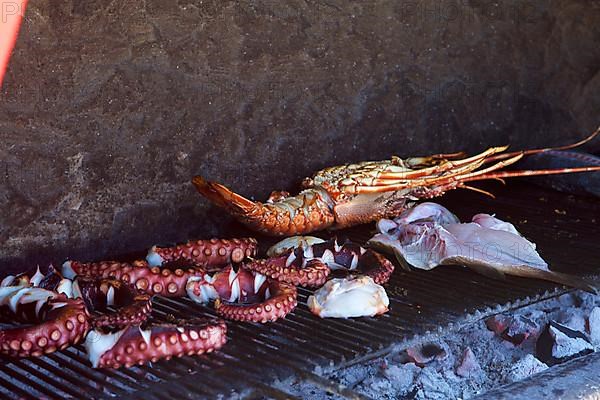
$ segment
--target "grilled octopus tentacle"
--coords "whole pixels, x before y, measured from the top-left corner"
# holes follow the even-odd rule
[[[92,263],[82,263],[75,261],[66,261],[63,265],[63,274],[68,277],[73,277],[77,275],[92,277],[115,278],[132,284],[141,291],[150,295],[161,295],[167,297],[180,297],[186,295],[185,286],[190,277],[204,275],[205,270],[199,267],[170,269],[169,268],[149,267],[145,261],[136,261],[132,263],[124,263],[112,261],[107,261]]]
[[[256,240],[252,238],[242,238],[240,239],[221,239],[199,240],[172,247],[159,247],[155,246],[148,252],[147,261],[136,261],[132,263],[125,263],[113,261],[106,261],[91,263],[82,263],[75,261],[65,261],[62,270],[64,275],[71,278],[77,275],[92,277],[115,278],[132,284],[138,289],[150,295],[160,295],[168,297],[180,297],[186,294],[185,285],[190,277],[203,275],[205,270],[224,266],[231,262],[237,262],[256,254],[257,246]]]
[[[90,332],[86,338],[85,345],[90,361],[94,368],[119,368],[123,366],[129,367],[136,364],[142,365],[147,362],[155,362],[161,359],[167,359],[189,355],[208,353],[219,349],[225,344],[227,327],[222,320],[192,319],[190,320],[177,320],[172,323],[150,324],[139,326],[131,326],[116,332],[106,332],[97,329]]]
[[[387,283],[394,269],[393,264],[382,255],[372,250],[363,248],[353,243],[349,242],[339,245],[336,238],[324,242],[309,244],[304,238],[297,243],[301,246],[284,251],[281,255],[262,260],[254,260],[243,264],[243,268],[258,272],[281,282],[310,287],[318,287],[324,284],[333,270],[341,270],[347,273],[352,273],[369,276],[378,284]],[[274,247],[280,246],[277,243]]]
[[[77,343],[84,337],[89,328],[88,315],[84,302],[80,299],[69,299],[64,295],[39,288],[12,286],[7,286],[0,289],[0,315],[3,321],[33,324],[28,326],[0,330],[0,353],[14,357],[37,356],[50,353]]]
[[[200,303],[206,303],[215,299],[215,310],[220,316],[233,320],[259,322],[264,323],[282,318],[292,311],[297,306],[297,291],[295,286],[269,279],[263,275],[242,269],[235,271],[231,265],[216,273],[212,276],[208,275],[200,278],[191,278],[187,286],[188,296],[193,300]]]
[[[82,298],[89,312],[100,311],[103,315],[93,315],[90,319],[90,323],[93,327],[106,326],[120,327],[130,324],[139,324],[147,319],[152,310],[151,297],[142,293],[132,285],[117,279],[79,276],[72,280],[67,278],[50,266],[47,275],[42,274],[39,270],[27,281],[35,287],[63,294],[70,298]],[[110,312],[108,307],[118,308],[115,312]]]
[[[296,251],[290,251],[283,255],[266,259],[258,259],[244,264],[244,268],[251,270],[269,277],[274,280],[291,284],[295,286],[312,287],[318,287],[323,285],[327,280],[331,270],[325,263],[317,259],[313,259],[307,260],[301,257],[296,256]]]
[[[123,327],[129,325],[138,325],[146,321],[150,315],[152,308],[151,296],[144,294],[133,286],[117,279],[107,278],[100,278],[78,277],[74,282],[74,294],[83,299],[87,307],[90,312],[96,311],[107,312],[109,307],[113,307],[117,308],[116,312],[92,316],[90,320],[92,326],[96,328],[105,326],[118,327]]]
[[[172,247],[152,247],[148,254],[147,259],[150,266],[159,266],[172,261],[187,261],[196,266],[224,266],[231,262],[237,263],[242,261],[244,258],[256,255],[257,247],[257,241],[253,238],[216,239],[215,238],[208,240],[198,240],[179,245]]]

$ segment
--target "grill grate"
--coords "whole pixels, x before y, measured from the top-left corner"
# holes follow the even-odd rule
[[[304,305],[311,291],[299,288],[299,307],[283,321],[266,325],[229,322],[229,341],[221,351],[197,357],[186,357],[128,369],[110,370],[95,370],[90,368],[82,346],[74,346],[64,351],[39,358],[10,360],[0,360],[0,397],[12,398],[110,398],[116,396],[135,399],[168,399],[176,397],[193,397],[238,396],[248,398],[295,398],[269,385],[275,378],[283,379],[290,376],[309,381],[331,392],[350,398],[362,398],[357,393],[339,387],[314,373],[315,368],[334,369],[386,353],[396,344],[472,321],[501,310],[499,304],[515,307],[565,292],[549,283],[510,277],[504,281],[492,280],[457,267],[446,267],[431,271],[395,272],[386,288],[390,299],[390,312],[378,318],[366,318],[350,320],[316,319]],[[600,215],[600,205],[593,199],[575,198],[520,184],[512,184],[502,188],[492,187],[499,197],[494,201],[468,192],[451,193],[442,202],[464,219],[479,211],[496,213],[504,219],[517,223],[522,233],[538,244],[540,251],[554,269],[570,273],[589,274],[597,272],[598,249],[595,242],[600,233],[596,220]],[[179,318],[193,315],[215,317],[213,309],[193,303],[190,299],[157,298],[155,302],[153,317],[163,320],[169,313]],[[370,228],[360,227],[343,232],[354,240],[364,241],[371,236]],[[264,247],[273,242],[265,238]]]

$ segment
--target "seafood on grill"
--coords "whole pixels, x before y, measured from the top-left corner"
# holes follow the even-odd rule
[[[287,251],[291,249],[302,247],[304,248],[312,245],[322,243],[326,241],[324,239],[312,236],[293,236],[282,240],[278,242],[267,250],[267,256],[272,257],[279,256],[283,254]]]
[[[141,292],[132,285],[117,279],[109,278],[95,278],[77,277],[73,283],[73,293],[74,297],[83,299],[89,312],[93,313],[90,319],[91,326],[95,328],[106,326],[115,327],[122,327],[130,325],[139,325],[147,320],[152,310],[152,305],[151,296]],[[109,311],[109,307],[116,308],[114,312]],[[96,316],[95,312],[102,312],[102,314]]]
[[[229,263],[241,261],[256,254],[257,242],[253,238],[197,240],[173,247],[152,247],[146,261],[81,263],[77,261],[66,261],[62,266],[62,273],[51,267],[45,276],[38,270],[31,277],[25,274],[4,277],[0,283],[0,316],[4,322],[28,323],[34,325],[0,330],[0,353],[14,356],[42,355],[78,343],[86,336],[90,328],[94,329],[87,337],[86,342],[95,366],[113,366],[126,365],[186,354],[198,354],[220,348],[225,342],[225,327],[222,322],[190,321],[174,324],[151,324],[147,321],[152,310],[151,296],[158,294],[170,297],[185,297],[188,280],[193,277],[204,277],[212,269],[221,269]],[[247,314],[261,314],[270,320],[281,315],[282,308],[287,314],[296,304],[296,290],[275,282],[269,282],[266,286],[257,286],[261,291],[247,296],[243,285],[242,297],[244,301],[263,296],[264,314],[256,309]],[[238,308],[234,311],[228,303],[215,301],[219,313],[236,319]],[[130,345],[140,338],[144,339],[144,344]],[[271,314],[271,301],[277,310]],[[136,350],[145,347],[148,351]],[[253,277],[257,274],[246,272]],[[100,344],[94,344],[97,338]]]
[[[192,265],[201,267],[222,266],[232,263],[240,263],[244,258],[255,256],[257,251],[257,240],[252,238],[217,239],[215,238],[209,240],[196,240],[172,247],[163,247],[153,246],[148,253],[146,260],[151,267],[162,266],[171,262],[187,262]]]
[[[192,266],[182,268],[169,266],[157,267],[150,267],[146,261],[137,260],[131,263],[112,261],[105,261],[86,263],[82,263],[78,261],[66,261],[62,267],[62,272],[64,276],[69,277],[81,276],[91,278],[114,278],[131,284],[137,289],[149,295],[161,295],[167,297],[180,297],[185,296],[185,286],[189,278],[195,276],[202,276],[205,272],[205,268]]]
[[[591,140],[600,133],[600,128],[586,139],[570,145],[554,148],[507,152],[507,147],[492,147],[474,156],[465,158],[463,153],[443,154],[403,159],[396,157],[382,161],[371,161],[326,168],[305,179],[302,185],[303,189],[296,197],[284,192],[273,192],[265,203],[255,202],[235,193],[220,183],[211,182],[200,176],[193,177],[193,183],[200,194],[225,210],[252,229],[274,236],[300,235],[328,228],[342,228],[386,218],[392,218],[414,205],[416,201],[438,197],[450,190],[461,188],[491,194],[467,184],[474,181],[497,180],[513,177],[600,171],[600,166],[577,167],[556,169],[505,171],[500,170],[518,161],[525,156],[553,150],[565,150],[579,146]]]
[[[148,253],[146,261],[138,260],[131,263],[112,261],[106,261],[87,263],[83,263],[76,261],[66,261],[61,268],[64,276],[72,278],[77,275],[91,277],[115,278],[132,284],[139,290],[151,295],[161,295],[167,297],[181,297],[186,295],[186,285],[189,278],[204,275],[207,269],[223,267],[231,262],[236,262],[256,254],[257,244],[256,240],[252,238],[243,238],[239,239],[216,239],[191,241],[184,244],[171,247],[152,247]]]
[[[380,285],[376,284],[372,278],[367,276],[354,276],[356,277],[339,278],[335,278],[329,281],[308,298],[307,304],[312,313],[322,318],[348,318],[380,315],[388,311],[389,300],[384,288]]]
[[[92,327],[107,326],[117,327],[144,322],[148,317],[152,309],[151,296],[145,294],[126,282],[112,278],[76,276],[73,280],[66,278],[51,265],[46,275],[40,273],[39,268],[29,281],[31,285],[58,293],[62,293],[71,298],[82,298],[90,315],[90,323]],[[116,308],[116,311],[110,311],[109,307]]]
[[[1,303],[0,314],[5,322],[33,324],[27,328],[16,328],[2,331],[0,342],[8,355],[17,356],[40,355],[78,343],[85,335],[90,327],[112,326],[116,328],[144,322],[148,317],[152,309],[150,296],[140,293],[134,288],[123,281],[105,278],[87,278],[77,277],[74,281],[64,277],[50,265],[49,271],[45,276],[38,268],[32,278],[24,274],[17,277],[5,277],[0,288]],[[17,340],[21,340],[21,349],[17,349]],[[116,307],[117,311],[110,311],[107,307]]]
[[[224,322],[220,320],[202,319],[190,319],[188,320],[177,320],[167,323],[147,323],[140,325],[132,325],[116,331],[107,331],[100,328],[92,330],[87,336],[84,344],[90,361],[94,368],[119,368],[123,366],[129,367],[137,364],[141,365],[148,362],[154,362],[163,359],[208,353],[219,349],[225,344],[227,328]]]
[[[394,220],[383,220],[378,223],[379,233],[367,242],[369,246],[394,254],[404,266],[429,270],[441,265],[464,265],[482,274],[501,279],[506,275],[541,279],[594,292],[594,288],[582,278],[549,270],[548,266],[536,250],[536,245],[523,237],[513,225],[488,214],[476,214],[469,223],[462,223],[448,210],[442,206],[434,203],[423,203],[406,211]]]
[[[26,324],[0,330],[0,354],[16,357],[39,356],[79,343],[85,336],[89,328],[89,314],[82,299],[70,299],[65,295],[45,289],[31,286],[23,281],[14,285],[4,282],[5,286],[0,287],[0,318],[2,322]]]
[[[269,250],[269,254],[277,254],[270,258],[251,260],[243,263],[243,268],[257,272],[277,281],[308,287],[320,287],[325,283],[333,271],[346,274],[350,273],[370,276],[378,284],[382,284],[388,281],[394,269],[393,264],[382,255],[372,250],[364,248],[348,241],[339,244],[336,237],[326,241],[310,237],[297,237],[287,239],[275,245]]]
[[[207,273],[203,277],[191,277],[187,284],[188,297],[196,302],[204,304],[214,300],[214,306],[217,314],[225,318],[240,321],[262,322],[260,323],[272,322],[289,314],[297,306],[297,288],[293,285],[268,278],[261,274],[241,268],[235,269],[230,265],[212,275]]]

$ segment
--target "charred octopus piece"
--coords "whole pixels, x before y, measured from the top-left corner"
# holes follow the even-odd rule
[[[122,281],[110,278],[92,278],[79,276],[72,280],[64,277],[50,265],[47,275],[42,274],[38,268],[35,274],[30,278],[26,275],[27,279],[13,279],[13,282],[23,282],[23,287],[33,285],[33,287],[64,295],[69,298],[82,298],[89,314],[96,310],[104,314],[91,316],[89,322],[93,327],[106,326],[120,327],[130,324],[139,324],[147,319],[151,311],[151,297],[142,293],[132,286]],[[113,312],[109,312],[109,307],[118,308]]]
[[[32,325],[0,330],[0,354],[17,357],[38,356],[50,353],[77,343],[84,337],[89,328],[88,314],[82,299],[69,299],[64,295],[44,289],[25,286],[5,286],[0,289],[0,317],[3,322],[14,322]]]
[[[283,318],[297,306],[297,291],[295,286],[269,279],[261,274],[245,270],[241,268],[236,272],[232,266],[229,266],[213,275],[207,274],[203,277],[191,278],[187,285],[188,296],[193,300],[199,303],[207,303],[211,300],[215,300],[215,310],[222,317],[234,320],[267,323]]]
[[[265,259],[254,260],[243,264],[244,268],[263,274],[271,278],[282,282],[309,287],[321,287],[327,280],[332,270],[338,270],[343,272],[369,276],[378,284],[386,284],[394,269],[393,264],[380,254],[372,250],[363,248],[358,245],[348,241],[340,245],[336,238],[321,242],[313,241],[314,244],[307,244],[306,239],[299,240],[299,247],[294,248],[284,251],[281,255]],[[271,251],[276,254],[279,251]]]
[[[220,349],[226,342],[226,326],[224,322],[219,320],[197,319],[177,320],[172,323],[150,323],[140,326],[132,326],[113,332],[96,329],[90,332],[86,338],[85,345],[90,361],[94,368],[119,368],[123,366],[129,367],[137,364],[141,365],[148,362],[155,362],[161,359],[207,353]]]

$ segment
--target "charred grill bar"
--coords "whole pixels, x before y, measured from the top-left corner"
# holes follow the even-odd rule
[[[310,290],[299,288],[299,306],[286,318],[270,324],[239,323],[228,321],[228,342],[221,351],[206,355],[161,361],[152,365],[114,370],[91,368],[81,345],[43,357],[14,360],[3,359],[0,365],[0,394],[10,398],[58,398],[79,397],[82,392],[92,398],[109,398],[116,395],[131,398],[213,397],[219,394],[249,398],[289,398],[290,394],[271,386],[273,380],[294,376],[343,397],[360,398],[360,394],[339,386],[326,377],[326,372],[385,354],[395,346],[401,346],[427,336],[434,336],[507,309],[515,308],[563,293],[564,289],[542,281],[512,278],[502,281],[490,279],[457,267],[441,267],[432,271],[415,271],[407,273],[397,268],[386,288],[390,299],[390,312],[380,317],[343,320],[315,318],[305,306]],[[525,235],[535,241],[553,269],[583,275],[597,274],[597,238],[600,232],[596,218],[600,215],[600,207],[594,199],[579,198],[541,189],[521,183],[513,183],[506,186],[492,185],[499,198],[492,200],[470,193],[454,193],[444,198],[442,202],[461,216],[480,210],[491,211],[519,225]],[[184,298],[157,298],[154,303],[153,317],[158,320],[164,319],[170,314],[176,317],[215,316],[214,311]],[[342,232],[357,241],[362,243],[371,236],[372,226],[363,226]],[[271,238],[258,241],[266,248]]]

